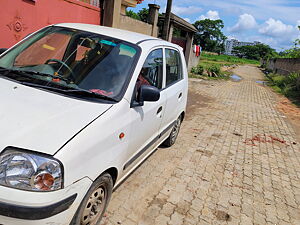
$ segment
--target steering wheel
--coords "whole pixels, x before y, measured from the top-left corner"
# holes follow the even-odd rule
[[[73,80],[75,81],[75,76],[73,70],[64,62],[58,59],[49,59],[44,63],[47,64],[50,62],[57,62],[61,64],[68,69],[70,73]]]

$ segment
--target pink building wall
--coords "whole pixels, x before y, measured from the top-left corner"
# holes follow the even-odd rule
[[[0,0],[0,48],[6,48],[10,47],[29,34],[47,25],[65,22],[72,22],[94,24],[100,24],[101,12],[100,8],[77,0]]]

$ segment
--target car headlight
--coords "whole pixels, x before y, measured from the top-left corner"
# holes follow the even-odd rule
[[[44,155],[37,153],[11,148],[7,148],[0,156],[0,185],[6,186],[18,189],[33,191],[52,191],[57,190],[63,188],[63,168],[61,163],[57,160],[50,156]]]

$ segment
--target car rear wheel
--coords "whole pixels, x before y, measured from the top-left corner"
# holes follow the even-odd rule
[[[179,133],[182,120],[182,118],[180,115],[177,120],[176,120],[174,124],[171,132],[169,136],[163,143],[164,146],[169,147],[170,147],[175,144],[177,138]]]
[[[85,196],[78,209],[70,225],[96,225],[100,224],[100,222],[106,209],[111,197],[113,186],[113,181],[111,176],[107,172],[101,176],[94,182]]]

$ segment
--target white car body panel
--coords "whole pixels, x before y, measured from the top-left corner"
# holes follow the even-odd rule
[[[105,171],[114,167],[118,172],[115,186],[119,184],[169,136],[174,121],[186,111],[188,84],[188,76],[182,48],[174,44],[155,38],[122,30],[83,24],[57,24],[61,26],[88,31],[114,37],[133,43],[139,42],[142,52],[122,101],[114,104],[103,104],[76,99],[25,86],[0,78],[0,89],[2,93],[0,97],[0,104],[4,106],[0,111],[0,126],[5,129],[0,129],[0,151],[10,146],[31,150],[52,155],[57,159],[61,161],[64,167],[64,189],[50,193],[39,193],[23,191],[0,186],[0,201],[7,201],[6,196],[14,195],[8,202],[20,205],[44,205],[48,203],[60,201],[61,197],[60,193],[78,193],[78,197],[70,209],[48,219],[35,221],[22,220],[0,216],[0,225],[3,220],[5,225],[16,225],[55,224],[69,224],[71,218],[74,214],[88,188],[96,178]],[[182,57],[183,79],[165,89],[166,82],[165,78],[166,70],[164,66],[164,77],[160,100],[156,102],[145,102],[142,107],[131,108],[131,102],[137,78],[149,53],[155,48],[170,48],[178,51]],[[80,180],[84,180],[81,190],[74,187]],[[17,198],[26,192],[25,196],[21,201]],[[161,113],[157,114],[158,107],[162,107]],[[118,138],[121,133],[125,134],[124,138]]]
[[[57,225],[69,225],[73,217],[73,216],[92,182],[89,178],[84,178],[70,186],[58,191],[46,193],[36,193],[25,191],[18,190],[5,187],[1,187],[0,196],[0,202],[4,202],[17,205],[25,205],[31,207],[41,207],[50,205],[71,196],[75,193],[77,194],[76,200],[73,203],[69,209],[63,212],[49,218],[38,220],[27,220],[2,216],[0,214],[0,224],[7,225],[50,225],[48,224]],[[9,200],[7,200],[7,196],[9,196]]]
[[[5,147],[12,146],[24,149],[37,151],[52,155],[56,152],[70,139],[91,122],[111,107],[111,104],[105,104],[93,103],[56,94],[30,87],[18,84],[12,81],[1,79],[0,86],[1,93],[0,98],[1,105],[0,114],[0,137],[0,149],[5,149]]]

